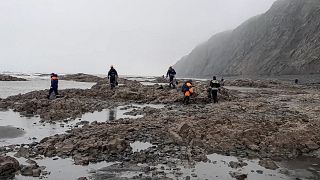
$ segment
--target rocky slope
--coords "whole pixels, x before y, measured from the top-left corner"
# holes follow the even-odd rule
[[[198,46],[188,55],[182,58],[175,66],[179,76],[184,77],[210,77],[214,74],[219,75],[270,75],[305,74],[320,74],[320,57],[318,53],[320,49],[320,0],[278,0],[273,5],[266,13],[252,18],[245,22],[234,30],[221,33],[215,35],[206,42]]]

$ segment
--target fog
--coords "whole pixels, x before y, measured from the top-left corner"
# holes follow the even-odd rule
[[[275,0],[0,0],[0,71],[57,73],[72,73],[79,72],[101,74],[108,70],[110,65],[114,65],[121,75],[161,75],[165,73],[168,67],[187,54],[198,44],[205,41],[218,32],[234,28],[250,17],[263,13],[269,8]]]

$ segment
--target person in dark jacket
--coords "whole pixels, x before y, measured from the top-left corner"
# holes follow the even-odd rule
[[[58,94],[58,75],[54,73],[52,73],[51,76],[51,86],[49,92],[49,99],[50,97],[54,91],[55,94],[53,95],[57,96]]]
[[[176,71],[172,68],[174,67],[170,66],[167,72],[166,78],[167,77],[168,79],[168,75],[170,80],[169,86],[175,88],[175,85],[174,78],[176,74]]]
[[[210,83],[209,92],[209,96],[212,100],[213,98],[214,103],[218,103],[218,93],[220,86],[220,82],[215,78],[217,77],[213,76],[213,80]]]
[[[110,81],[111,89],[115,88],[115,87],[117,84],[118,73],[117,72],[114,68],[112,65],[108,73],[108,78]]]

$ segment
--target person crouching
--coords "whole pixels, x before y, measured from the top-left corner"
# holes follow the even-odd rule
[[[184,104],[188,105],[190,103],[190,99],[193,94],[192,80],[187,80],[189,81],[186,81],[182,87],[182,91],[184,94],[184,101],[183,99]]]

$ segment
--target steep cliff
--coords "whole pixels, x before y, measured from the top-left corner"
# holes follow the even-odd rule
[[[221,33],[215,35],[206,42],[198,46],[189,54],[176,63],[175,67],[180,77],[209,77],[213,75],[262,75],[315,74],[320,73],[320,0],[278,0],[273,5],[266,13],[252,18],[245,22],[234,30]]]

